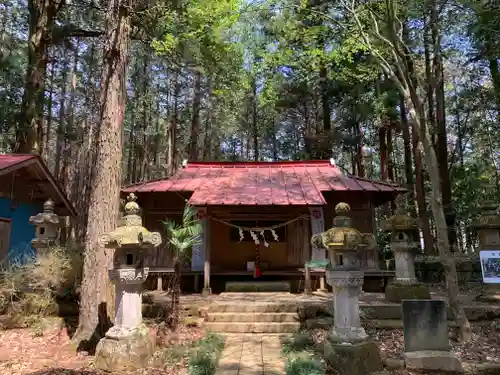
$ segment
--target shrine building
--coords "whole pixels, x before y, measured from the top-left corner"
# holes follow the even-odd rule
[[[146,262],[152,273],[165,274],[172,271],[172,252],[169,248],[164,221],[173,220],[180,222],[186,202],[196,208],[203,230],[199,246],[195,247],[183,265],[182,276],[182,291],[212,290],[216,292],[224,291],[229,281],[261,280],[288,281],[291,291],[301,291],[305,262],[325,260],[325,249],[313,248],[310,243],[312,234],[320,233],[332,226],[335,205],[341,201],[350,204],[353,226],[362,232],[375,233],[375,207],[393,200],[406,189],[384,182],[379,182],[344,174],[332,161],[316,161],[254,162],[197,162],[187,163],[171,177],[135,184],[122,189],[122,197],[134,192],[143,211],[144,226],[152,231],[159,231],[165,237],[162,245],[148,254]],[[360,262],[366,277],[381,277],[384,273],[379,262],[378,249],[366,255]],[[315,270],[316,279],[321,278],[321,270]],[[161,288],[161,275],[157,281]],[[255,275],[256,266],[261,271]]]

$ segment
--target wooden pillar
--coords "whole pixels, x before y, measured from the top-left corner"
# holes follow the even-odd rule
[[[157,291],[161,291],[163,290],[162,279],[162,275],[163,274],[159,273],[157,275]]]
[[[306,264],[305,267],[305,282],[304,293],[309,295],[312,294],[311,282],[311,278],[310,269]]]
[[[324,273],[320,278],[320,287],[318,291],[327,291],[326,287],[325,286],[325,278]]]
[[[199,292],[199,274],[197,273],[195,274],[194,275],[194,292],[197,293]]]
[[[205,219],[205,227],[203,228],[205,232],[204,234],[205,248],[204,273],[204,285],[202,293],[204,296],[211,295],[210,278],[211,261],[210,263],[211,255],[211,235],[210,231],[211,227],[210,222],[210,218]]]

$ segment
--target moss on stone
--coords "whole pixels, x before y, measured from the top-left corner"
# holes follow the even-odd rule
[[[124,371],[134,371],[147,366],[154,351],[154,344],[149,335],[149,330],[147,326],[141,325],[134,330],[129,336],[118,339],[110,339],[106,337],[99,341],[96,350],[95,364],[96,368],[107,371],[115,372]]]
[[[291,288],[290,283],[285,281],[281,282],[271,282],[258,281],[254,282],[227,282],[225,288],[226,292],[290,292]]]
[[[427,286],[421,283],[410,284],[394,282],[392,282],[387,285],[385,292],[385,296],[388,301],[393,302],[399,303],[405,299],[431,299],[429,290]]]
[[[377,344],[371,341],[367,341],[346,345],[343,343],[334,343],[326,340],[323,344],[323,357],[330,367],[340,375],[364,375],[383,370],[383,364]]]

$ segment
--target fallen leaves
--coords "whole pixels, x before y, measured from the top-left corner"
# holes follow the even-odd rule
[[[80,353],[76,353],[70,343],[70,338],[65,327],[61,328],[51,329],[44,332],[43,336],[35,337],[32,329],[13,329],[0,332],[0,374],[5,375],[100,375],[104,373],[93,368],[93,357]],[[186,346],[203,337],[204,333],[203,329],[199,327],[190,327],[180,326],[178,330],[172,335],[169,341],[169,345]],[[175,375],[182,374],[186,366],[185,359],[176,365],[163,368],[151,368],[138,370],[134,375]],[[151,327],[152,332],[156,331],[155,327]]]
[[[463,361],[494,362],[500,362],[500,321],[493,321],[491,322],[480,322],[471,324],[472,332],[472,340],[463,344],[450,340],[453,350],[459,358]],[[383,357],[390,358],[402,359],[404,352],[404,337],[402,329],[385,329],[369,328],[365,330],[374,340],[378,342]],[[316,329],[312,331],[313,338],[316,343],[320,343],[326,339],[328,332],[322,329]],[[456,337],[455,332],[456,328],[451,328],[449,337]]]

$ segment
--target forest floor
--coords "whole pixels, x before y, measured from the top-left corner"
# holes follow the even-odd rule
[[[0,374],[5,375],[93,375],[110,374],[94,369],[93,364],[94,356],[84,352],[76,353],[71,343],[68,327],[54,327],[47,329],[42,333],[35,331],[31,328],[17,329],[11,329],[0,331]],[[187,373],[187,356],[176,353],[169,355],[164,348],[165,357],[170,357],[170,361],[163,366],[142,369],[132,373],[134,375],[179,375]],[[181,326],[177,332],[168,339],[168,344],[171,348],[188,347],[194,342],[202,338],[205,332],[199,327],[189,327]],[[156,326],[150,325],[150,331],[152,336],[156,338]]]
[[[93,368],[93,356],[83,353],[76,354],[70,345],[70,337],[66,327],[53,328],[37,335],[32,329],[11,329],[0,332],[0,374],[5,375],[100,375],[104,373]],[[453,350],[462,361],[487,362],[500,362],[500,321],[472,323],[473,340],[463,346],[452,339],[456,333],[454,329],[450,330],[450,334]],[[379,343],[382,357],[398,360],[403,359],[404,343],[402,330],[396,329],[392,330],[368,328],[368,333]],[[154,367],[137,371],[132,375],[179,375],[186,374],[187,363],[185,358],[179,358],[175,365],[170,364],[164,367]],[[171,346],[188,345],[203,336],[203,329],[199,327],[183,327],[168,341]],[[326,337],[326,331],[318,329],[313,331],[315,341],[320,342]],[[150,332],[155,335],[156,329],[153,325]]]

